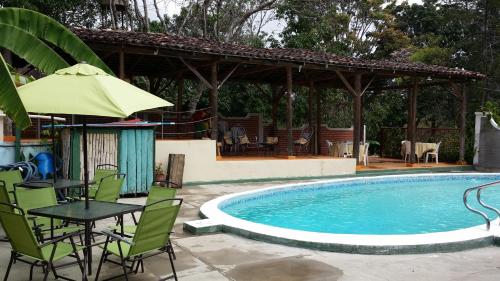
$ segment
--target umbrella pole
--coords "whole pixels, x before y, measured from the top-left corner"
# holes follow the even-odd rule
[[[53,166],[53,179],[54,187],[57,180],[56,178],[57,173],[56,166],[56,153],[55,134],[55,123],[54,116],[52,113],[51,118],[51,128],[52,144]]]
[[[87,146],[87,129],[86,118],[84,115],[83,120],[83,129],[82,127],[83,142],[84,172],[84,188],[85,204],[85,208],[88,209],[89,207],[89,200],[88,187],[89,183],[88,172],[88,167]]]

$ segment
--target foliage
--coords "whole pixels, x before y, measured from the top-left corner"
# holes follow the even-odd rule
[[[439,157],[440,161],[449,162],[455,162],[458,160],[459,142],[459,133],[458,129],[421,128],[417,128],[416,142],[430,142],[435,143],[442,142],[439,151]],[[392,128],[383,128],[380,141],[382,146],[382,157],[401,158],[401,141],[406,139],[406,128],[394,127]]]
[[[0,0],[0,7],[16,7],[28,9],[42,13],[67,26],[91,27],[95,27],[100,10],[99,0]]]
[[[183,7],[179,15],[174,16],[169,26],[170,31],[179,34],[212,39],[212,40],[228,42],[243,42],[252,45],[261,44],[262,38],[266,35],[262,30],[262,26],[266,24],[272,17],[273,13],[269,11],[275,8],[282,1],[276,0],[206,0],[202,1],[186,1],[189,3]]]
[[[387,13],[383,6],[390,1],[379,0],[363,1],[337,1],[323,0],[313,1],[287,0],[279,8],[277,12],[278,17],[286,21],[286,26],[282,33],[283,43],[287,47],[311,49],[331,52],[342,55],[360,56],[372,53],[377,40],[375,30],[379,31],[383,29],[391,19],[391,15]]]
[[[155,166],[155,173],[154,171],[155,176],[162,175],[164,175],[164,170],[162,164],[163,163],[157,163]]]
[[[69,65],[49,46],[38,46],[42,40],[49,42],[69,55],[77,62],[85,61],[90,64],[100,68],[110,74],[113,74],[112,70],[77,36],[64,26],[48,16],[30,10],[14,8],[4,8],[0,10],[0,23],[11,26],[13,30],[7,31],[11,34],[3,33],[10,38],[15,38],[15,40],[6,40],[10,46],[3,46],[17,54],[21,55],[17,50],[26,49],[22,54],[28,55],[33,53],[33,57],[26,60],[45,73],[52,73],[56,70]],[[44,58],[44,54],[40,54],[41,51],[54,53],[53,58]],[[47,62],[44,65],[33,60],[41,60],[43,59]],[[24,38],[29,35],[33,37],[29,38]],[[23,32],[28,34],[22,34]]]
[[[368,58],[408,60],[479,71],[489,76],[485,81],[466,84],[467,98],[467,154],[470,158],[473,136],[473,112],[492,103],[500,103],[500,1],[482,0],[424,0],[418,5],[403,1],[381,0],[356,1],[336,0],[249,0],[184,0],[179,13],[171,16],[162,15],[157,6],[161,1],[126,0],[127,8],[117,12],[114,6],[99,5],[97,0],[90,1],[74,0],[0,0],[0,5],[11,5],[31,8],[52,16],[68,26],[81,26],[162,32],[201,37],[226,42],[262,46],[302,48],[332,52],[337,54]],[[378,139],[381,126],[404,127],[407,121],[407,89],[381,92],[367,92],[364,98],[363,123],[367,125],[368,139]],[[219,108],[222,115],[244,116],[248,112],[263,112],[266,121],[271,120],[271,108],[270,97],[273,86],[267,85],[256,86],[247,82],[235,83],[228,82],[219,90]],[[417,121],[419,128],[456,127],[459,119],[458,104],[448,85],[420,88],[417,100]],[[345,90],[322,90],[322,121],[332,127],[350,127],[352,123],[352,98]],[[196,81],[185,80],[184,110],[209,106],[207,90]],[[135,77],[134,81],[151,92],[171,100],[176,98],[176,83],[166,79]],[[294,126],[299,126],[307,122],[308,110],[308,88],[296,86],[294,90]],[[277,20],[285,27],[280,34],[267,33],[264,27]],[[278,110],[279,123],[284,125],[285,109],[285,99],[281,99]],[[145,12],[157,13],[156,20]],[[77,20],[79,15],[86,16],[89,20]],[[143,2],[148,3],[146,9],[140,9]],[[399,141],[405,136],[393,135]],[[432,82],[433,77],[427,77],[425,82]],[[443,146],[443,153],[447,153],[447,147],[455,146]]]
[[[8,116],[14,120],[16,120],[19,127],[24,128],[30,125],[30,120],[26,111],[20,99],[15,86],[14,82],[11,77],[11,73],[8,68],[6,63],[0,54],[0,85],[2,85],[0,92],[0,107],[6,114]]]
[[[59,69],[69,66],[68,62],[60,56],[56,49],[64,51],[74,60],[79,61],[84,61],[102,68],[112,74],[112,72],[96,54],[68,29],[53,19],[42,14],[30,10],[15,8],[0,8],[0,47],[5,48],[23,59],[34,67],[46,74],[50,74]],[[6,63],[3,58],[0,61],[0,79],[3,86],[0,90],[0,96],[2,96],[0,103],[0,108],[6,112],[16,123],[17,126],[24,129],[30,125],[30,121],[15,88],[10,72]]]
[[[481,109],[481,111],[487,113],[489,118],[493,118],[496,122],[500,122],[500,106],[498,103],[491,101],[487,101]]]

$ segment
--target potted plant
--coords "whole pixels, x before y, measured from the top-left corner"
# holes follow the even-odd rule
[[[155,167],[155,181],[164,181],[166,180],[166,176],[163,169],[162,164],[163,163],[157,163]]]

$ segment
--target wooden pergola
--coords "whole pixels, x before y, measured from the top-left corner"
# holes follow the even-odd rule
[[[450,85],[451,91],[461,104],[459,161],[464,161],[465,146],[466,96],[464,83],[486,77],[481,73],[432,65],[391,60],[367,60],[338,56],[334,54],[300,49],[268,48],[258,48],[242,45],[222,43],[196,38],[157,33],[149,33],[107,30],[74,29],[73,31],[98,54],[123,79],[138,76],[176,79],[178,87],[177,112],[182,104],[185,79],[198,80],[210,90],[210,103],[213,125],[211,134],[213,139],[217,139],[218,91],[227,80],[271,85],[273,90],[283,86],[286,91],[272,90],[272,108],[273,130],[277,129],[277,110],[280,99],[285,96],[286,104],[287,152],[289,156],[293,155],[292,120],[293,116],[292,95],[294,86],[309,87],[309,107],[308,122],[311,127],[320,128],[321,122],[321,95],[323,90],[332,88],[346,90],[353,98],[353,143],[359,143],[361,135],[362,97],[366,91],[375,90],[407,89],[409,97],[408,124],[408,138],[411,142],[411,163],[415,163],[416,113],[417,98],[419,88],[434,85]],[[353,157],[359,158],[359,145],[353,145]],[[394,78],[404,78],[405,83],[401,85],[394,85]],[[316,107],[316,117],[312,116],[314,102]],[[432,82],[427,81],[427,77],[432,77]]]

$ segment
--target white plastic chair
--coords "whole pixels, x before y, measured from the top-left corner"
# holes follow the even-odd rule
[[[369,151],[369,145],[370,145],[369,143],[365,143],[364,148],[363,160],[364,166],[368,166],[369,164],[369,159],[368,155]]]
[[[426,153],[425,159],[425,163],[428,163],[428,159],[430,155],[432,160],[432,157],[434,157],[436,161],[436,164],[438,164],[438,158],[439,150],[441,143],[442,142],[438,142],[435,150],[434,151],[430,151]]]
[[[343,157],[352,157],[352,149],[350,153],[349,149],[350,151],[349,147],[351,145],[352,147],[353,143],[352,141],[348,141],[344,142],[344,153]]]
[[[329,140],[326,140],[327,145],[328,149],[328,155],[330,156],[334,156],[333,153],[334,152],[333,149],[333,142]]]

